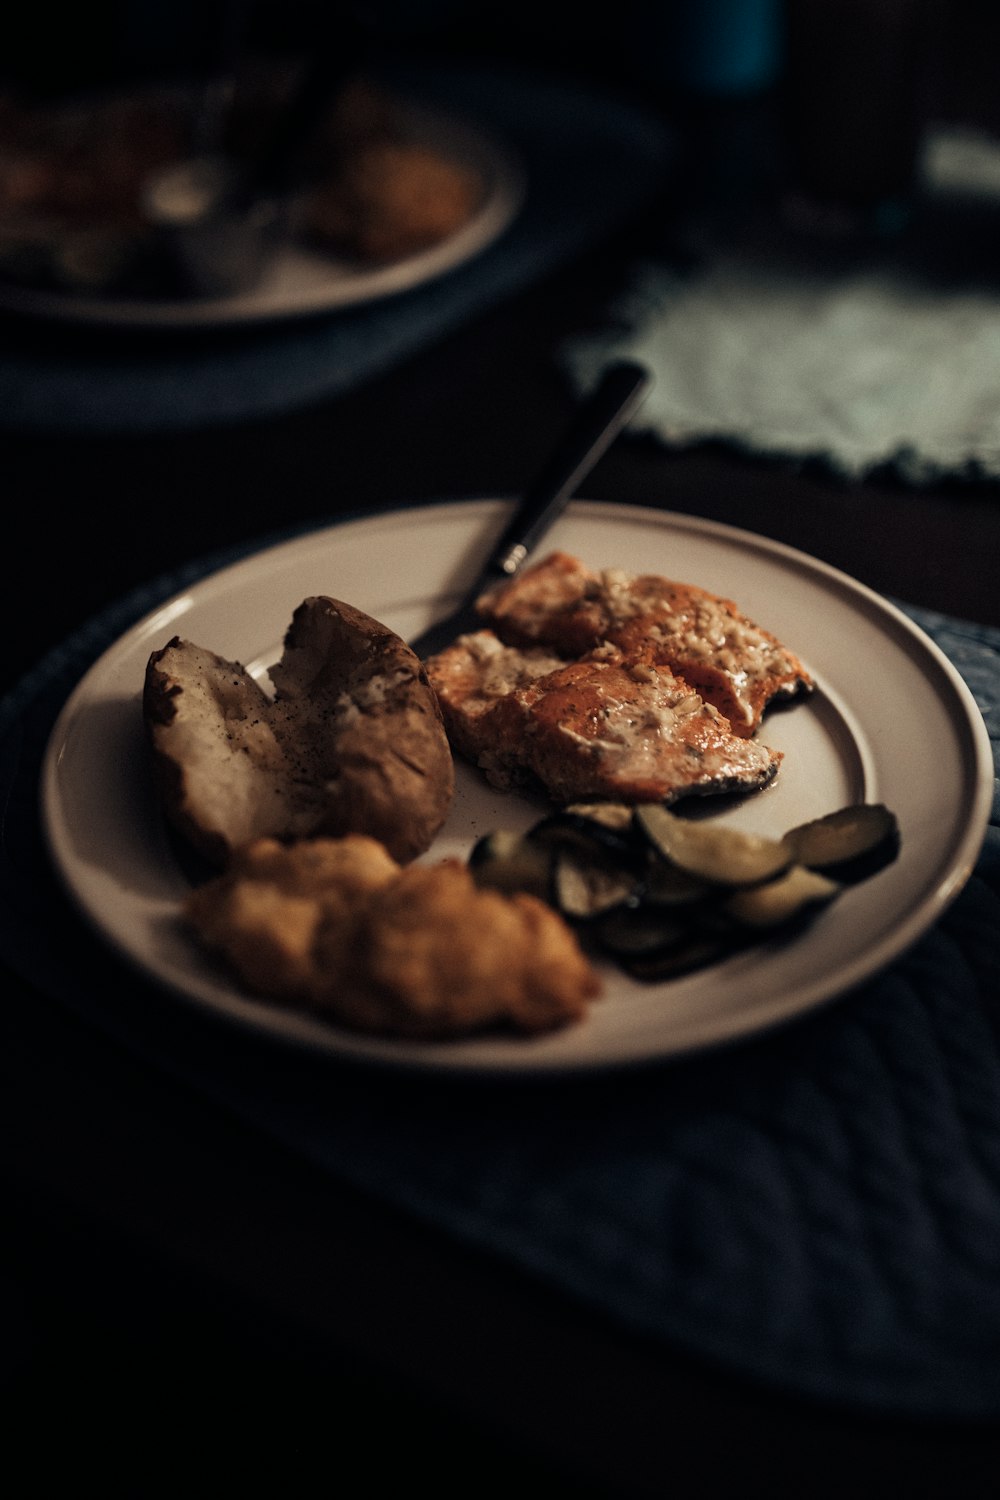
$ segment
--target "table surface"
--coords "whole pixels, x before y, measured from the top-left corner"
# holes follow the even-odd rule
[[[875,1421],[774,1395],[620,1332],[510,1270],[330,1181],[12,977],[6,975],[0,1053],[0,1178],[8,1209],[0,1261],[6,1332],[4,1409],[21,1436],[61,1428],[63,1462],[102,1481],[105,1493],[150,1493],[170,1476],[218,1481],[232,1494],[272,1475],[283,1493],[303,1493],[308,1473],[364,1463],[368,1493],[388,1492],[405,1476],[432,1478],[441,1493],[500,1494],[542,1480],[551,1494],[631,1496],[662,1493],[685,1464],[697,1463],[701,1479],[689,1493],[814,1494],[976,1494],[975,1477],[1000,1459],[1000,1434],[991,1428]],[[573,397],[553,358],[563,338],[586,327],[668,208],[661,203],[574,263],[338,400],[244,427],[157,436],[3,433],[0,444],[9,551],[28,590],[4,596],[4,687],[85,620],[135,587],[199,555],[291,526],[421,501],[516,492],[570,416]],[[808,466],[755,460],[714,445],[673,453],[647,439],[624,438],[604,457],[584,488],[594,498],[658,506],[734,524],[800,548],[893,598],[999,627],[1000,498],[995,484],[939,484],[916,490],[890,478],[849,484]],[[31,1439],[37,1473],[58,1457]],[[137,1464],[147,1465],[148,1486],[131,1489]]]

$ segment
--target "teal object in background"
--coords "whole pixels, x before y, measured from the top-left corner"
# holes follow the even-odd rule
[[[642,0],[639,9],[643,69],[664,83],[688,93],[706,96],[745,96],[764,91],[778,81],[784,58],[783,10],[780,0]]]

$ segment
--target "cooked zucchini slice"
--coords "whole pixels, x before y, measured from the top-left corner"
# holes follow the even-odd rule
[[[790,846],[785,842],[719,825],[681,818],[660,804],[639,806],[635,813],[636,823],[656,851],[670,863],[688,874],[715,885],[734,887],[750,886],[776,877],[789,867],[793,858]]]
[[[718,888],[705,881],[685,871],[653,854],[647,866],[643,882],[643,903],[654,908],[668,908],[687,905],[702,899]]]
[[[571,803],[563,810],[570,815],[584,818],[610,829],[628,833],[631,826],[633,809],[630,804],[611,802]]]
[[[690,937],[693,925],[676,911],[669,912],[640,905],[622,907],[600,916],[594,924],[593,935],[607,953],[618,959],[648,957],[676,946]]]
[[[654,983],[681,977],[719,962],[740,950],[744,943],[736,937],[718,932],[703,932],[698,930],[675,944],[665,946],[658,951],[619,956],[618,961],[623,970],[633,979],[643,982]]]
[[[641,890],[640,882],[633,870],[619,863],[567,846],[554,849],[552,859],[552,891],[555,905],[562,915],[576,922],[590,921],[598,916],[636,901]]]
[[[546,816],[531,829],[531,838],[556,846],[574,847],[594,857],[624,857],[633,853],[636,845],[630,809],[621,809],[627,816],[623,821],[617,813],[610,811],[616,804],[592,804],[565,808]]]
[[[783,837],[795,862],[817,871],[834,874],[839,879],[857,879],[874,873],[894,860],[899,850],[899,830],[895,815],[883,804],[861,804],[848,806],[790,829]]]
[[[520,835],[504,829],[483,835],[470,851],[467,863],[477,885],[494,888],[506,893],[526,892],[547,901],[551,899],[551,875],[552,857],[550,848],[536,842],[528,835]]]
[[[794,865],[776,879],[732,893],[722,902],[724,912],[740,924],[755,929],[773,929],[791,923],[810,909],[831,902],[843,889],[838,882],[800,865]]]
[[[477,882],[506,892],[529,891],[555,907],[597,949],[634,979],[651,983],[679,977],[721,961],[767,935],[789,932],[839,895],[845,883],[884,866],[898,853],[899,833],[894,815],[881,804],[858,804],[802,824],[777,840],[679,816],[660,803],[631,808],[617,803],[574,804],[541,818],[526,834],[496,831],[478,840],[467,861]]]

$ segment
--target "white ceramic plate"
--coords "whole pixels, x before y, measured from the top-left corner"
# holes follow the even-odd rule
[[[182,929],[176,914],[187,884],[150,791],[140,715],[140,693],[147,656],[175,633],[244,663],[261,676],[277,655],[294,606],[313,592],[345,598],[410,639],[458,597],[503,524],[509,507],[497,499],[429,507],[338,525],[263,551],[196,584],[135,625],[96,662],[70,697],[53,731],[43,765],[43,820],[54,861],[72,898],[101,935],[125,958],[179,997],[267,1035],[330,1055],[454,1070],[570,1070],[640,1062],[732,1040],[807,1011],[865,980],[912,944],[959,892],[975,861],[989,816],[993,764],[986,729],[968,688],[938,648],[901,613],[860,584],[800,553],[744,532],[665,512],[580,501],[572,505],[547,540],[590,564],[665,574],[731,597],[800,654],[819,686],[812,697],[766,718],[761,737],[786,753],[775,784],[718,816],[737,826],[771,834],[850,802],[883,801],[895,811],[901,828],[901,854],[891,867],[843,894],[793,943],[764,943],[697,974],[647,987],[606,968],[606,992],[581,1024],[538,1038],[488,1036],[434,1045],[365,1038],[258,1001],[221,976]],[[467,854],[475,838],[495,827],[524,828],[539,815],[539,805],[489,789],[470,768],[460,767],[454,811],[429,856]]]
[[[384,265],[367,266],[292,242],[282,249],[255,290],[233,297],[178,300],[93,296],[23,287],[0,281],[0,309],[58,320],[150,330],[211,327],[262,323],[356,307],[413,289],[463,265],[496,241],[520,213],[526,187],[525,173],[516,151],[478,124],[433,106],[399,98],[396,105],[405,135],[474,170],[483,184],[482,201],[474,214],[459,230],[432,247]]]

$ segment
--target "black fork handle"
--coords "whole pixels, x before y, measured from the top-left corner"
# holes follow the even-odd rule
[[[645,367],[630,361],[619,361],[608,368],[595,389],[582,404],[567,433],[525,493],[485,567],[479,586],[515,575],[543,533],[554,523],[580,485],[631,417],[645,395],[652,378]]]

